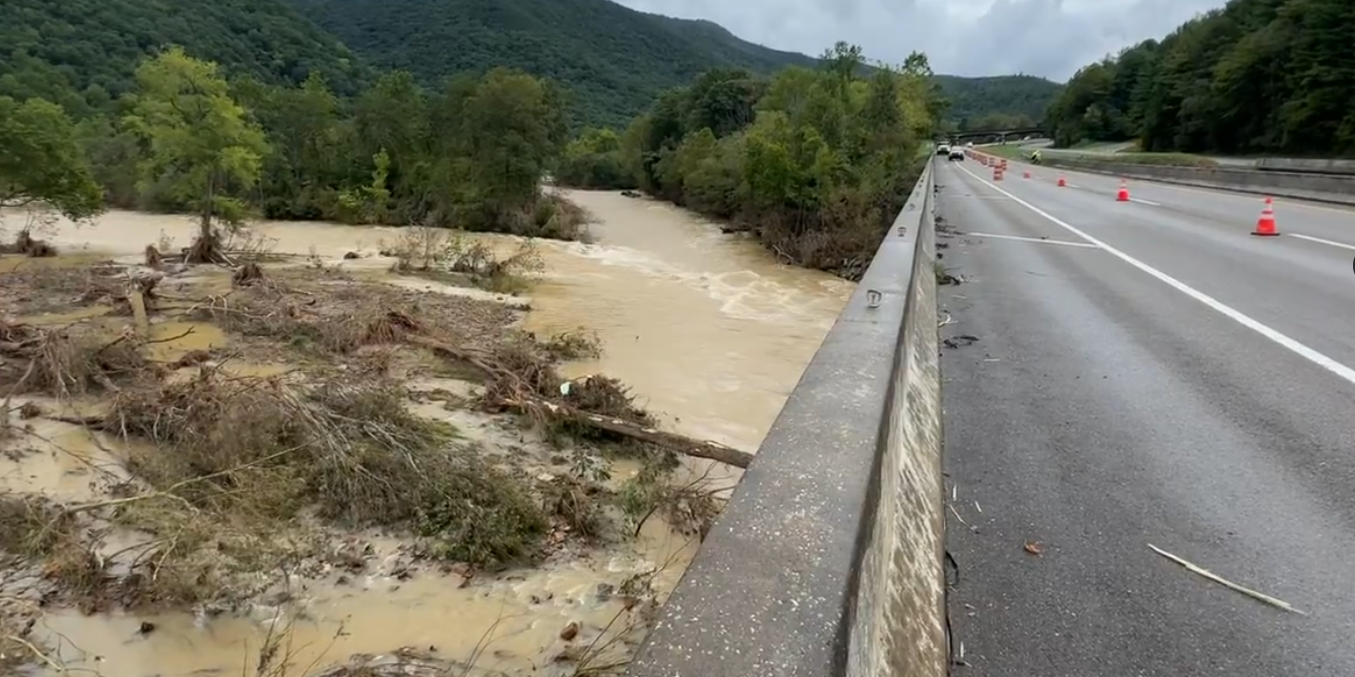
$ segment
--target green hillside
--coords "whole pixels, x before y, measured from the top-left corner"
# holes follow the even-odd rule
[[[465,70],[484,71],[495,66],[511,66],[558,81],[570,91],[575,125],[623,125],[643,111],[661,91],[690,82],[695,75],[715,67],[737,67],[767,75],[787,65],[813,66],[818,59],[802,54],[775,50],[742,40],[713,22],[672,18],[635,11],[604,0],[4,0],[5,20],[0,22],[0,95],[22,100],[35,96],[57,102],[79,118],[131,90],[135,63],[171,44],[181,45],[188,54],[220,63],[229,76],[249,75],[273,84],[300,84],[311,70],[319,71],[341,97],[354,94],[372,77],[364,62],[386,69],[405,69],[429,86],[440,86],[447,76]],[[975,78],[937,76],[946,97],[952,101],[951,119],[976,118],[995,113],[1040,117],[1058,85],[1026,76]]]
[[[248,74],[268,83],[300,83],[312,69],[321,73],[340,94],[355,94],[367,71],[344,45],[276,0],[3,0],[3,18],[0,22],[0,95],[22,99],[38,96],[61,104],[77,116],[85,112],[86,102],[97,107],[133,88],[132,74],[138,61],[170,44],[178,44],[193,56],[220,62],[232,75]]]
[[[577,123],[621,125],[640,113],[661,91],[687,82],[707,68],[735,65],[766,74],[786,64],[812,62],[807,56],[769,50],[740,40],[710,22],[681,21],[638,12],[605,0],[288,0],[296,9],[381,68],[407,70],[430,86],[457,72],[511,66],[564,84],[570,92]]]
[[[286,0],[305,16],[331,32],[372,63],[382,68],[407,70],[431,87],[453,73],[507,65],[558,81],[570,91],[575,123],[584,126],[624,126],[666,89],[687,84],[699,73],[715,67],[735,67],[766,75],[788,65],[815,66],[817,59],[803,54],[774,50],[741,39],[710,21],[678,19],[636,11],[606,0]],[[971,78],[938,76],[944,95],[953,102],[950,118],[979,117],[996,113],[1040,118],[1060,86],[1043,79],[1026,76]]]
[[[701,53],[709,55],[723,64],[737,64],[756,72],[771,72],[789,65],[813,67],[820,63],[818,58],[799,53],[776,50],[740,39],[728,30],[710,21],[683,19],[652,14],[646,15],[683,37]]]
[[[979,77],[969,78],[939,74],[936,79],[950,104],[947,114],[948,119],[975,129],[1004,126],[1006,122],[998,122],[993,118],[1015,118],[1038,122],[1044,119],[1046,110],[1062,90],[1062,85],[1040,77],[1025,75]],[[997,122],[990,125],[987,121]]]

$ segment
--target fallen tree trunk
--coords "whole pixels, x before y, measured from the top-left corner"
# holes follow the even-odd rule
[[[525,413],[540,413],[559,420],[568,420],[660,447],[683,455],[711,460],[744,469],[750,466],[754,454],[714,442],[699,440],[668,432],[631,420],[588,412],[563,403],[549,400],[520,388],[513,388],[514,396],[498,398],[493,404]],[[513,382],[521,380],[492,362],[493,358],[489,353],[473,349],[465,349],[434,339],[414,334],[403,336],[405,341],[428,348],[471,365],[482,371],[490,379],[502,382]]]
[[[524,398],[524,401],[505,400],[500,403],[521,410],[532,408],[548,411],[556,417],[577,422],[664,448],[684,455],[706,459],[745,469],[749,467],[754,456],[750,453],[711,441],[698,440],[653,428],[620,418],[603,416],[539,398]]]

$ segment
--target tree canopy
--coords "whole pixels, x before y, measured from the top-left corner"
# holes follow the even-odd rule
[[[0,36],[0,93],[22,101],[35,96],[58,104],[79,119],[94,109],[105,108],[120,96],[137,88],[133,74],[138,63],[172,44],[183,46],[189,55],[221,64],[230,75],[246,75],[277,84],[299,84],[312,72],[319,72],[340,94],[349,95],[358,90],[371,71],[338,40],[308,22],[276,0],[5,0]]]
[[[75,128],[66,113],[57,105],[41,99],[31,99],[21,104],[9,97],[0,96],[0,206],[13,207],[41,203],[55,209],[72,220],[86,218],[102,211],[104,193],[94,179],[75,137]]]
[[[1223,8],[1200,15],[1161,40],[1149,40],[1079,71],[1047,113],[1058,144],[1068,146],[1084,141],[1139,140],[1144,150],[1229,154],[1280,154],[1306,156],[1355,156],[1355,61],[1350,60],[1350,38],[1355,35],[1355,4],[1345,0],[1232,0]]]
[[[785,261],[831,271],[852,279],[863,272],[888,225],[900,209],[922,167],[923,141],[936,131],[936,95],[925,56],[915,53],[899,68],[877,68],[863,75],[861,49],[839,42],[814,69],[791,66],[766,79],[740,69],[715,69],[698,76],[689,85],[664,92],[621,135],[602,129],[588,131],[567,147],[557,180],[574,186],[637,188],[731,223],[729,229],[750,230]]]

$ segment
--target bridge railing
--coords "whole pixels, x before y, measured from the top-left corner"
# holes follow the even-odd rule
[[[856,677],[942,677],[949,663],[944,600],[943,496],[933,168],[930,162],[879,248],[862,281],[800,379],[729,503],[661,613],[660,619],[626,674],[630,677]]]

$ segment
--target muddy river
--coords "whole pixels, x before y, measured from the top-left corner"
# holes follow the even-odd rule
[[[612,193],[572,192],[568,196],[596,215],[593,244],[542,242],[546,271],[529,292],[528,330],[552,332],[583,327],[600,335],[605,353],[594,362],[570,364],[571,376],[599,372],[621,379],[675,431],[752,450],[758,445],[851,291],[851,285],[825,274],[779,265],[757,244],[721,234],[716,227],[671,206]],[[295,676],[358,653],[384,652],[400,646],[433,647],[448,657],[466,659],[481,645],[477,667],[519,674],[540,669],[534,662],[571,620],[602,627],[615,612],[596,591],[597,581],[663,566],[655,586],[670,591],[695,550],[694,544],[652,520],[632,549],[459,587],[457,577],[422,576],[407,580],[376,574],[341,585],[314,586],[298,593],[308,603],[291,639]],[[203,614],[85,616],[73,611],[47,614],[36,630],[72,669],[93,670],[107,677],[243,674],[261,640],[261,630],[276,609],[263,605],[250,618],[207,617]],[[89,228],[65,227],[43,234],[68,253],[138,257],[146,245],[168,238],[181,247],[190,241],[194,226],[184,217],[111,212]],[[257,227],[279,253],[311,254],[347,266],[369,265],[366,260],[342,261],[346,252],[373,252],[395,236],[392,229],[274,221]],[[54,422],[39,432],[71,453],[40,456],[0,478],[5,487],[40,486],[56,497],[81,497],[83,490],[71,474],[80,470],[80,453],[97,460],[99,446],[83,431]],[[136,630],[149,621],[158,629],[144,636]]]

